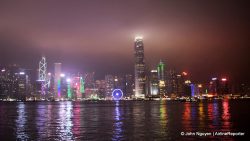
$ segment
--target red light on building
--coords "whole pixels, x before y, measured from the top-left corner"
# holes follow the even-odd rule
[[[186,72],[182,72],[183,75],[186,76],[189,74]]]

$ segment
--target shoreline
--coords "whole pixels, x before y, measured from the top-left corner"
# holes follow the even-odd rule
[[[132,99],[126,100],[128,99],[114,100],[107,100],[99,99],[101,100],[95,99],[91,99],[75,100],[0,100],[0,102],[68,102],[66,101],[75,102],[83,102],[96,101],[94,102],[103,101],[109,101],[113,102],[118,101],[169,101],[186,102],[192,102],[190,103],[197,102],[204,102],[217,100],[221,101],[219,100],[250,100],[250,97],[245,97],[247,98],[219,98],[203,99],[197,99],[193,100],[189,99]]]

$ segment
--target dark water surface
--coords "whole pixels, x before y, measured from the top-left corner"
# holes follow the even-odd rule
[[[0,140],[116,140],[195,140],[249,140],[250,115],[249,110],[250,104],[250,100],[213,100],[215,101],[189,103],[174,101],[101,101],[93,102],[89,101],[81,102],[72,102],[68,101],[62,102],[0,102]],[[240,137],[226,136],[209,136],[205,137],[196,136],[181,136],[181,132],[216,132],[214,131],[231,132],[243,132],[246,134]]]

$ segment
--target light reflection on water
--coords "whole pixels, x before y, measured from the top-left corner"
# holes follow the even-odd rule
[[[112,140],[114,141],[121,140],[122,136],[122,130],[123,122],[121,120],[121,116],[119,104],[119,101],[115,101],[115,105],[114,116],[114,128]]]
[[[58,111],[59,113],[59,118],[58,120],[60,127],[57,131],[58,134],[59,132],[60,138],[60,139],[65,140],[71,140],[73,139],[72,128],[73,125],[71,120],[72,114],[72,104],[71,102],[68,102],[64,103],[60,103],[60,106]]]
[[[78,135],[73,138],[76,139],[77,139],[81,137],[82,136],[78,136],[80,135],[81,127],[81,116],[80,103],[76,103],[74,107],[73,108],[73,113],[71,113],[75,116],[72,117],[73,122],[73,126],[72,129],[73,135]],[[84,130],[83,127],[82,130]]]
[[[186,131],[191,131],[191,114],[190,103],[185,103],[184,106],[184,110],[183,117],[182,121],[183,127],[185,130]]]
[[[25,131],[26,129],[27,115],[25,107],[25,105],[22,101],[22,103],[19,103],[17,106],[17,111],[18,115],[16,121],[16,129],[17,139],[28,140],[29,137],[28,136],[26,131]]]
[[[47,124],[46,126],[47,122],[48,124],[47,120],[49,120],[51,116],[46,112],[50,112],[51,111],[46,109],[47,106],[42,104],[38,104],[40,105],[37,105],[37,111],[36,122],[37,132],[40,133],[41,137],[38,138],[40,139],[45,137],[47,136],[43,136],[47,134],[46,131]],[[48,133],[50,133],[49,131]]]
[[[248,128],[239,123],[247,121],[237,120],[232,116],[237,114],[237,109],[234,105],[239,106],[239,103],[232,102],[223,100],[225,101],[200,102],[194,103],[159,101],[130,101],[96,102],[36,102],[38,103],[32,102],[0,103],[0,111],[5,114],[0,117],[0,136],[6,136],[10,139],[15,140],[179,140],[184,138],[180,134],[181,131],[226,131],[237,130],[237,128],[233,125],[241,125],[238,130]],[[226,140],[233,140],[233,138],[227,137]],[[250,119],[249,114],[243,116],[245,120],[248,115]]]
[[[226,100],[222,102],[223,113],[222,116],[223,121],[222,124],[223,122],[223,127],[231,129],[229,128],[231,128],[230,115],[231,117],[229,110],[230,106],[229,108],[229,104],[228,100]]]
[[[167,105],[163,103],[165,102],[163,101],[161,101],[160,106],[160,126],[161,124],[160,132],[161,136],[165,137],[164,136],[166,135],[167,125],[168,120],[167,117],[168,119],[167,114]]]
[[[199,104],[198,112],[199,110],[199,117],[198,115],[199,119],[199,125],[200,129],[199,130],[203,129],[207,126],[204,125],[206,124],[205,121],[204,107],[204,105],[201,101]]]

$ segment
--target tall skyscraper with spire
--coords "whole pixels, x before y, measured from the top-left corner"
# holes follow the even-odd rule
[[[139,36],[135,37],[134,55],[135,57],[135,98],[145,98],[146,90],[146,84],[145,67],[144,52],[143,37]]]
[[[42,58],[40,62],[39,63],[39,67],[38,78],[38,82],[40,82],[41,86],[41,94],[44,95],[46,94],[47,84],[48,80],[47,82],[47,64],[45,56],[42,56]]]

